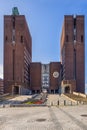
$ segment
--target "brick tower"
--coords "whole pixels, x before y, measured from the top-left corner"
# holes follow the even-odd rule
[[[63,70],[63,78],[62,85],[64,86],[68,86],[65,89],[66,92],[71,91],[75,91],[83,93],[85,92],[85,41],[84,37],[85,39],[84,28],[84,17],[83,15],[71,16],[72,15],[68,16],[70,15],[64,17],[64,21],[62,30],[61,41],[61,59]],[[69,87],[70,85],[70,89]]]
[[[5,93],[10,92],[8,93],[22,94],[26,93],[29,88],[29,86],[30,78],[29,80],[30,74],[30,64],[32,60],[32,41],[31,37],[27,24],[26,20],[24,15],[19,15],[19,13],[17,7],[14,7],[12,11],[12,15],[5,15],[4,18],[4,89]]]

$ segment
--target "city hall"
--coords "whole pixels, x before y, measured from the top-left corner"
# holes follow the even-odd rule
[[[62,27],[60,42],[60,53],[60,61],[51,62],[47,64],[44,64],[40,62],[32,62],[32,37],[30,33],[28,25],[26,20],[25,15],[20,15],[18,10],[15,6],[12,10],[12,14],[10,15],[5,15],[4,18],[4,93],[19,94],[28,94],[39,93],[43,91],[47,91],[49,93],[54,93],[52,94],[59,93],[72,93],[73,91],[78,92],[85,93],[85,42],[84,21],[84,16],[82,15],[75,15],[77,16],[71,15],[65,15]]]

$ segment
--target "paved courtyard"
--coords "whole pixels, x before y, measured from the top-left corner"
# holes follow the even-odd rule
[[[54,107],[56,106],[50,107],[26,107],[6,108],[0,108],[0,130],[87,130],[87,105],[80,105],[78,106],[72,106]]]
[[[76,105],[75,101],[74,103],[73,101],[73,105],[70,105],[72,100],[63,95],[48,95],[47,106],[41,107],[14,107],[10,108],[8,104],[21,103],[19,102],[24,101],[32,97],[30,96],[20,96],[10,99],[1,103],[0,106],[0,130],[87,130],[87,105]],[[64,101],[65,99],[68,105],[69,106],[64,106]],[[60,103],[59,107],[57,106],[56,105],[59,99]],[[5,108],[2,107],[2,105],[3,103],[6,104]],[[54,105],[49,105],[52,103]]]

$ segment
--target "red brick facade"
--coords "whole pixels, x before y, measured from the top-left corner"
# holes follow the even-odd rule
[[[30,64],[30,87],[33,93],[37,93],[41,92],[42,88],[41,90],[41,63],[35,62],[37,63],[33,62]]]
[[[61,41],[61,60],[63,67],[63,80],[69,80],[71,81],[76,80],[76,84],[74,87],[73,85],[74,89],[75,87],[76,86],[76,87],[75,91],[84,93],[85,91],[85,57],[84,53],[85,55],[84,43],[85,45],[84,40],[84,35],[85,37],[84,30],[84,16],[79,16],[79,15],[75,17],[71,16],[65,16],[64,18],[64,22],[62,30]]]
[[[49,86],[47,86],[47,91],[50,93],[58,93],[59,92],[59,88],[61,84],[61,63],[59,62],[51,62],[49,65],[49,74],[47,74],[47,71],[46,74],[47,75],[50,75],[44,78],[47,78],[50,77],[49,82]],[[43,90],[42,83],[42,79],[40,78],[43,78],[42,75],[43,71],[42,73],[42,66],[43,64],[36,62],[37,63],[34,62],[30,64],[30,82],[31,90],[33,93],[37,93],[42,91]],[[55,74],[58,73],[58,75]],[[45,76],[45,73],[44,74]]]
[[[59,88],[61,84],[61,63],[59,62],[51,62],[50,65],[50,83],[49,88],[50,92],[55,93],[59,92]],[[58,73],[57,77],[56,74],[56,73]]]
[[[24,15],[11,15],[7,16],[9,15],[5,16],[4,17],[4,89],[5,93],[9,92],[10,93],[26,93],[22,91],[26,91],[29,87],[30,81],[29,77],[30,77],[29,71],[30,63],[32,60],[32,41],[30,33],[28,29],[28,28],[25,17]]]
[[[46,65],[36,62],[32,62],[32,40],[31,35],[28,28],[26,20],[24,15],[19,15],[14,14],[16,15],[8,15],[4,16],[4,92],[6,93],[21,94],[25,94],[30,91],[31,89],[32,93],[37,93],[41,92],[43,88],[47,87],[47,91],[51,93],[55,93],[59,92],[61,88],[62,88],[64,92],[70,92],[75,91],[84,93],[85,91],[85,49],[84,36],[85,38],[84,29],[84,16],[79,16],[79,15],[75,17],[70,15],[64,17],[64,21],[62,30],[61,39],[61,45],[60,43],[61,49],[61,62],[50,62],[52,63]]]

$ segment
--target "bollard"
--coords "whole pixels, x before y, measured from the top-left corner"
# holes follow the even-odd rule
[[[77,104],[78,106],[78,102],[77,100]]]
[[[59,101],[58,99],[57,105],[59,106]]]
[[[51,102],[51,106],[53,106],[53,102]]]
[[[66,104],[66,100],[64,100],[64,107]]]

